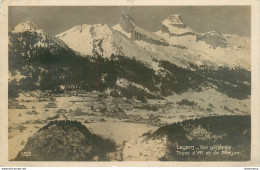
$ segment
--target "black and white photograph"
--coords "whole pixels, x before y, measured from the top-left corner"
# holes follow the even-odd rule
[[[8,6],[8,161],[157,161],[205,162],[251,161],[251,156],[251,22],[251,6],[246,5],[232,6],[127,6]]]

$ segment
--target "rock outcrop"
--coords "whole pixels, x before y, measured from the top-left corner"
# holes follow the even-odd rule
[[[212,46],[213,47],[220,47],[224,48],[228,46],[228,44],[224,37],[223,38],[222,34],[215,31],[212,31],[208,32],[204,34],[197,34],[196,37],[196,41],[203,41],[208,44]]]
[[[130,36],[129,37],[133,40],[144,41],[153,44],[167,46],[170,44],[162,38],[158,36],[151,32],[147,31],[144,29],[139,27],[134,24],[134,18],[124,12],[122,12],[121,18],[119,21],[118,25],[115,27],[113,27],[125,35],[130,32]]]
[[[224,48],[228,46],[228,44],[224,37],[219,33],[215,31],[210,31],[206,33],[199,33],[195,32],[184,23],[180,15],[178,14],[174,14],[176,15],[171,15],[165,19],[162,23],[162,33],[166,33],[170,35],[168,36],[175,37],[179,37],[186,36],[188,35],[193,37],[193,38],[196,42],[201,41],[202,41],[208,44],[214,48],[219,47],[220,47]]]
[[[160,37],[155,35],[156,34],[153,34],[141,28],[137,27],[135,27],[135,28],[131,33],[131,39],[141,41],[139,40],[143,41],[153,44],[167,46],[169,45],[169,43]]]

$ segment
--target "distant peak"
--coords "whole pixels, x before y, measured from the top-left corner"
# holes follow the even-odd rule
[[[189,34],[194,35],[194,31],[186,25],[183,21],[181,17],[182,16],[178,14],[174,14],[169,16],[164,20],[162,22],[162,31],[165,32],[175,35]]]
[[[168,24],[172,26],[174,26],[180,28],[186,28],[186,24],[184,24],[183,19],[182,21],[181,15],[177,14],[174,14],[169,16],[162,22]]]
[[[37,25],[30,21],[24,21],[26,22],[22,22],[15,26],[12,31],[14,33],[19,33],[27,31],[35,31],[43,33],[43,30],[39,29]]]

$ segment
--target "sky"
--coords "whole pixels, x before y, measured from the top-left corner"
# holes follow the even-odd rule
[[[33,6],[29,7],[19,6],[9,7],[9,27],[12,27],[24,21],[30,21],[36,24],[40,28],[51,35],[55,35],[65,31],[77,25],[88,24],[93,24],[104,23],[110,26],[114,25],[119,21],[121,12],[122,10],[131,15],[134,19],[135,24],[149,31],[155,32],[161,29],[161,22],[168,16],[172,14],[180,14],[184,23],[195,31],[201,33],[213,30],[217,31],[223,34],[238,34],[242,36],[251,36],[251,10],[250,6],[134,6],[130,8],[129,6],[76,6],[64,7],[60,6],[44,7]]]

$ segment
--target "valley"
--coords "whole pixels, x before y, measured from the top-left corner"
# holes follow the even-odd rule
[[[112,140],[120,147],[124,142],[128,149],[124,150],[125,160],[137,160],[141,158],[133,156],[136,155],[127,147],[140,145],[141,149],[145,145],[137,141],[142,139],[142,135],[149,132],[153,132],[160,127],[185,120],[210,116],[229,115],[250,115],[250,99],[240,100],[230,98],[217,92],[213,89],[209,89],[202,92],[187,92],[181,95],[173,95],[161,100],[156,100],[148,99],[146,104],[134,99],[128,99],[124,97],[115,98],[101,93],[95,92],[89,93],[82,91],[72,91],[66,94],[51,94],[47,92],[36,91],[20,93],[18,98],[9,100],[9,120],[8,124],[9,134],[8,136],[10,143],[9,159],[14,159],[18,153],[26,144],[28,137],[32,136],[37,131],[51,121],[56,120],[71,120],[80,122],[88,128],[93,133]],[[150,151],[153,146],[158,144],[148,144],[144,150],[138,149],[140,153]],[[148,156],[157,154],[154,153],[143,157],[144,160],[156,160]],[[163,142],[159,139],[158,143]]]

